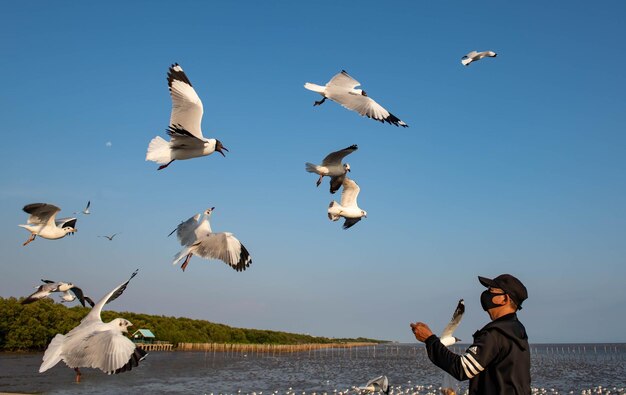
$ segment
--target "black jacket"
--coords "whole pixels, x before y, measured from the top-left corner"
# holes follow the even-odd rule
[[[499,318],[489,323],[473,335],[474,341],[464,354],[458,355],[450,351],[442,344],[437,336],[433,335],[426,339],[425,344],[429,357],[433,363],[460,381],[469,379],[469,395],[511,395],[520,394],[527,395],[531,393],[530,382],[530,354],[527,335],[524,326],[517,318],[516,313],[512,313]]]

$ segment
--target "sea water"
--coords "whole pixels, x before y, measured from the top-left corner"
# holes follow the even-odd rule
[[[446,379],[443,373],[430,362],[422,344],[386,344],[375,346],[346,349],[321,349],[289,354],[196,352],[151,352],[138,367],[129,372],[109,376],[98,370],[84,368],[81,383],[74,383],[74,371],[61,362],[45,373],[38,374],[42,353],[17,354],[0,354],[0,392],[22,392],[54,394],[140,394],[246,394],[267,395],[290,394],[296,395],[356,393],[355,387],[362,386],[369,380],[381,375],[387,375],[394,394],[440,394],[439,389]],[[532,386],[537,393],[556,394],[579,394],[592,390],[596,393],[626,394],[626,344],[549,344],[531,346],[531,368]],[[463,353],[464,346],[452,346],[452,352]],[[467,389],[467,382],[459,384],[459,395]]]

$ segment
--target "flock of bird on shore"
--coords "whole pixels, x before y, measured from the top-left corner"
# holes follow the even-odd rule
[[[100,316],[103,306],[121,295],[137,272],[136,270],[128,280],[115,288],[96,303],[72,283],[43,280],[35,292],[24,299],[23,304],[33,303],[56,292],[61,293],[62,302],[79,301],[84,307],[86,302],[93,308],[79,325],[65,335],[57,334],[46,349],[39,372],[44,372],[62,360],[76,372],[76,382],[80,381],[80,367],[97,368],[111,375],[132,370],[147,354],[124,335],[132,324],[121,317],[105,324]],[[167,80],[172,102],[172,108],[168,130],[169,142],[157,135],[148,145],[146,160],[155,162],[160,165],[157,170],[163,170],[176,160],[185,160],[209,155],[218,151],[223,157],[228,150],[219,139],[203,137],[201,129],[203,110],[202,102],[181,66],[175,63],[168,69]],[[180,268],[184,271],[193,255],[208,259],[220,259],[237,271],[244,271],[252,262],[251,254],[231,232],[214,233],[208,220],[216,207],[211,207],[179,224],[169,235],[176,234],[183,249],[175,255],[173,265],[183,261]],[[348,229],[367,216],[367,212],[359,207],[357,201],[360,189],[354,179],[348,177],[350,165],[343,162],[344,158],[358,149],[357,144],[326,154],[320,165],[306,162],[305,171],[319,175],[316,185],[321,185],[323,177],[329,177],[330,193],[334,194],[342,187],[341,202],[332,201],[327,210],[329,220],[334,221],[344,218],[343,228]],[[409,126],[376,102],[363,89],[357,89],[361,84],[343,70],[323,86],[307,82],[303,87],[321,95],[322,99],[314,102],[314,106],[319,106],[329,99],[348,109],[379,122],[404,127]],[[32,203],[24,206],[23,211],[29,214],[27,224],[19,225],[29,231],[30,235],[24,246],[34,241],[37,236],[54,241],[76,232],[77,217],[55,218],[62,209],[51,203]],[[442,342],[448,346],[458,341],[452,334],[459,323],[465,309],[461,299],[450,323],[442,335]],[[388,392],[389,385],[386,377],[382,376],[369,382],[362,390]],[[496,57],[496,53],[489,51],[480,52],[472,51],[462,58],[461,63],[465,66],[486,57]],[[91,200],[80,213],[90,215]],[[120,233],[99,236],[111,241]]]

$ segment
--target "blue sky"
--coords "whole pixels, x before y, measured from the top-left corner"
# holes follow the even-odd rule
[[[5,75],[0,96],[3,132],[0,203],[1,297],[27,295],[40,278],[75,282],[96,299],[127,278],[136,267],[141,270],[123,296],[110,305],[111,309],[206,319],[240,327],[271,329],[335,337],[360,336],[414,342],[408,322],[426,321],[436,333],[443,329],[460,297],[466,300],[467,312],[457,335],[466,342],[489,318],[480,308],[478,275],[514,274],[526,284],[530,296],[520,314],[533,342],[625,342],[626,268],[626,163],[624,47],[626,4],[622,2],[445,2],[266,2],[52,2],[34,1],[5,3],[0,37]],[[168,66],[180,62],[204,103],[203,135],[220,139],[231,153],[177,162],[157,173],[155,163],[145,161],[146,146],[155,135],[165,136],[171,105],[165,78]],[[176,239],[165,237],[179,222],[214,205],[213,231],[232,231],[250,251],[254,264],[241,274],[220,262],[193,258],[185,273],[170,263],[180,247]],[[356,143],[360,149],[348,157],[354,179],[360,184],[359,204],[369,216],[348,231],[327,219],[328,187],[315,188],[316,176],[304,171],[304,162],[319,162],[327,153]],[[305,82],[323,84],[343,68],[349,72],[373,98],[411,126],[405,129],[375,122],[330,102],[314,108],[319,96],[302,88]],[[27,203],[48,202],[62,207],[61,217],[81,209],[91,199],[91,216],[79,216],[77,235],[54,241],[39,239],[23,248],[29,233],[17,227],[28,217],[20,210]],[[495,50],[499,56],[462,67],[459,59],[470,50]],[[96,236],[121,232],[112,242]]]

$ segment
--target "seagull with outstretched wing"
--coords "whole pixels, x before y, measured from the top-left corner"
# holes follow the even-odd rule
[[[452,335],[460,323],[465,311],[464,300],[460,299],[454,312],[451,320],[444,329],[440,337],[440,340],[442,344],[448,347],[462,340]]]
[[[129,371],[134,367],[138,366],[139,362],[144,359],[147,353],[141,349],[137,348],[135,344],[124,335],[132,324],[127,319],[117,318],[107,323],[102,322],[101,312],[104,305],[116,299],[123,293],[131,279],[137,274],[136,270],[125,283],[119,285],[101,299],[81,321],[79,325],[70,331],[66,335],[58,334],[54,337],[48,346],[43,357],[43,362],[38,372],[42,373],[56,365],[59,361],[63,360],[67,366],[74,369],[76,373],[76,381],[80,382],[81,373],[79,368],[83,367],[96,368],[101,370],[108,374],[115,374]]]
[[[26,224],[20,224],[19,226],[24,228],[31,233],[30,237],[23,245],[25,246],[34,240],[36,236],[52,240],[63,238],[68,234],[72,234],[77,231],[76,226],[77,218],[68,218],[56,219],[56,214],[62,210],[53,204],[41,203],[32,203],[23,207],[23,211],[30,215]]]
[[[164,169],[175,160],[184,160],[209,155],[216,151],[225,156],[223,151],[228,151],[218,139],[209,139],[204,137],[201,130],[201,124],[203,113],[203,107],[202,102],[186,75],[181,66],[176,63],[169,67],[167,79],[172,101],[172,109],[167,133],[171,138],[169,142],[158,136],[150,141],[145,160],[154,161],[161,165],[158,170]]]
[[[331,177],[330,184],[330,191],[333,195],[341,186],[347,173],[351,171],[349,163],[342,164],[343,158],[348,155],[357,150],[358,146],[356,144],[338,151],[332,152],[325,157],[320,165],[316,165],[308,162],[304,164],[307,172],[318,174],[320,176],[316,183],[318,187],[321,183],[324,176],[328,176]]]
[[[323,96],[322,100],[314,102],[314,106],[321,105],[327,98],[338,103],[348,109],[356,112],[363,116],[379,121],[383,123],[387,122],[396,126],[408,127],[407,124],[392,114],[371,98],[367,94],[363,89],[354,89],[361,84],[353,78],[343,69],[341,72],[337,74],[324,86],[319,85],[307,82],[304,86],[307,89],[318,93]]]
[[[491,51],[485,51],[479,52],[475,51],[471,51],[466,55],[462,57],[461,62],[464,66],[469,66],[472,62],[477,61],[486,57],[496,57],[497,55],[495,52]]]
[[[346,218],[342,229],[348,229],[358,222],[364,217],[367,217],[367,212],[358,207],[357,201],[357,197],[360,191],[360,188],[355,181],[347,177],[346,176],[342,184],[343,188],[341,199],[341,205],[335,201],[331,202],[328,208],[328,218],[333,221],[338,221],[341,217]]]
[[[181,244],[184,248],[175,256],[173,263],[175,265],[184,258],[186,258],[180,268],[184,271],[193,255],[208,259],[218,259],[223,261],[237,271],[243,271],[251,265],[252,259],[248,251],[238,239],[230,232],[213,233],[209,222],[209,218],[215,207],[206,210],[202,215],[198,214],[181,223],[170,234],[176,233]]]

